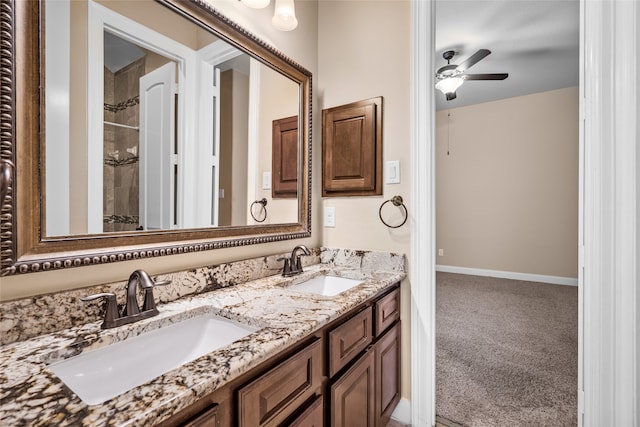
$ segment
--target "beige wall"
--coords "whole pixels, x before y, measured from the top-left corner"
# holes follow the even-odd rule
[[[230,69],[221,73],[220,80],[220,118],[219,185],[220,191],[224,193],[224,197],[219,197],[218,216],[218,226],[238,226],[247,224],[247,201],[248,124],[249,98],[249,80],[248,76],[234,69]]]
[[[231,193],[224,197],[231,197],[231,225],[247,225],[247,208],[248,204],[247,195],[247,178],[248,152],[249,94],[249,77],[233,69],[233,86],[232,90],[233,96],[233,138],[232,147],[233,147],[231,164],[232,174],[232,180]],[[221,165],[221,169],[228,165]]]
[[[316,109],[317,114],[322,109],[379,96],[383,96],[383,160],[399,160],[401,165],[401,184],[383,185],[383,195],[375,197],[322,198],[322,206],[335,207],[336,228],[322,228],[322,241],[325,246],[390,251],[410,255],[410,218],[405,226],[397,229],[389,229],[382,224],[378,216],[380,204],[395,195],[401,195],[409,208],[412,203],[411,197],[410,88],[410,23],[410,1],[376,1],[320,1],[318,6],[319,24],[318,46],[319,66],[317,79],[314,75],[319,99]],[[402,284],[402,338],[403,342],[402,355],[403,374],[402,395],[408,398],[410,394],[410,316],[409,279]],[[315,155],[321,157],[320,145],[321,135],[315,139]],[[390,222],[396,221],[392,209],[386,219]],[[315,175],[315,187],[321,186],[321,176]],[[322,221],[322,216],[316,216],[318,222]]]
[[[317,221],[319,209],[318,173],[319,167],[319,145],[315,148],[314,177],[313,229],[311,238],[187,254],[77,268],[66,270],[36,273],[0,278],[0,300],[7,300],[69,289],[86,287],[96,284],[125,280],[133,270],[140,268],[147,270],[151,274],[175,271],[206,265],[287,251],[297,244],[305,244],[309,246],[319,246],[321,242],[321,230]],[[216,7],[234,19],[241,20],[244,27],[265,40],[269,40],[276,44],[282,52],[312,72],[315,78],[317,74],[317,3],[304,1],[296,3],[296,12],[300,25],[295,31],[286,33],[276,30],[271,24],[273,1],[271,7],[263,10],[256,10],[245,7],[238,2],[216,2]],[[314,140],[319,137],[319,110],[314,109]],[[312,104],[317,106],[317,98]]]
[[[437,264],[442,265],[577,278],[578,210],[578,87],[563,89],[437,112],[436,201],[437,248],[444,249],[444,256],[437,256]]]
[[[220,133],[219,162],[220,166],[218,180],[219,189],[224,191],[226,197],[218,199],[218,225],[231,225],[232,213],[231,215],[232,208],[231,203],[233,191],[233,168],[225,165],[232,165],[233,143],[233,126],[226,126],[233,118],[233,92],[232,88],[234,75],[234,70],[223,71],[220,75],[220,122],[221,120]]]
[[[70,234],[86,233],[88,221],[87,204],[88,197],[87,170],[87,125],[86,120],[74,120],[70,122],[69,135],[69,164],[70,168],[69,177],[69,228]],[[70,31],[70,82],[78,82],[70,87],[69,102],[69,115],[74,118],[86,117],[87,107],[87,28],[86,18],[88,9],[86,2],[70,2],[70,17],[72,25]]]
[[[272,159],[272,145],[273,121],[297,115],[299,111],[299,106],[298,102],[300,90],[299,85],[275,71],[264,66],[260,66],[260,103],[258,115],[258,152],[256,157],[257,165],[257,172],[253,186],[256,201],[265,197],[268,202],[266,208],[268,214],[263,224],[292,223],[298,220],[298,199],[286,198],[272,198],[272,189],[263,189],[263,172],[271,172],[273,182]],[[262,212],[254,207],[254,215],[261,219]],[[256,223],[249,215],[248,224]]]

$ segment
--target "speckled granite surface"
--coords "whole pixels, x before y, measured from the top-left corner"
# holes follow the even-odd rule
[[[109,330],[100,330],[101,320],[96,320],[0,346],[0,419],[3,425],[19,426],[70,425],[88,425],[148,426],[163,420],[272,356],[280,352],[373,295],[404,278],[405,256],[394,254],[348,250],[324,249],[315,253],[323,262],[308,266],[302,275],[286,278],[277,275],[263,275],[264,268],[253,270],[247,266],[259,264],[270,265],[265,259],[247,261],[217,270],[215,274],[207,275],[211,270],[180,273],[160,277],[188,281],[184,288],[200,288],[199,292],[188,292],[182,297],[157,297],[158,301],[172,298],[172,302],[159,305],[160,316]],[[95,349],[163,326],[205,313],[213,313],[258,327],[257,331],[238,341],[195,360],[99,405],[87,406],[47,368],[47,363]],[[286,287],[319,274],[329,274],[353,278],[364,279],[363,283],[335,297],[325,297],[291,290]]]
[[[115,294],[119,305],[123,305],[126,299],[125,292],[126,280],[102,285],[21,299],[0,304],[0,345],[8,344],[62,329],[80,326],[103,318],[103,303],[99,301],[88,303],[82,302],[80,298],[89,295],[109,292]],[[210,266],[172,273],[153,276],[156,281],[171,280],[171,285],[154,289],[155,300],[157,304],[171,302],[190,295],[194,295],[274,275],[282,271],[282,261],[276,260],[289,254],[278,254]],[[304,266],[318,264],[320,260],[321,248],[311,249],[312,255],[301,258]],[[339,250],[323,250],[329,253],[342,252]],[[357,263],[357,257],[353,257],[352,262]]]

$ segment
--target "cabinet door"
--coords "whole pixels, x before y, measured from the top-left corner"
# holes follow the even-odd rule
[[[373,427],[375,423],[374,395],[375,391],[374,371],[375,367],[373,351],[368,351],[331,386],[330,395],[331,425],[337,427]]]
[[[376,344],[374,348],[376,372],[376,401],[375,403],[377,426],[382,427],[386,426],[400,398],[400,379],[401,375],[400,368],[400,350],[401,346],[400,337],[400,322],[397,322]]]
[[[298,116],[290,117],[273,121],[272,134],[272,198],[293,198],[297,197],[298,155]]]
[[[249,427],[278,425],[291,415],[315,393],[320,391],[322,380],[322,340],[317,340],[263,375],[242,388],[238,390],[239,425]]]
[[[382,195],[382,97],[377,97],[323,110],[323,139],[322,143],[323,153],[323,197],[328,197],[366,195]]]

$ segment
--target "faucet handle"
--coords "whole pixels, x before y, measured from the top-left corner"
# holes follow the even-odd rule
[[[102,298],[106,299],[106,306],[104,320],[101,326],[104,329],[113,322],[119,317],[117,303],[115,294],[111,293],[99,293],[80,298],[83,302],[87,302]]]
[[[280,257],[282,258],[277,258],[277,261],[284,261],[283,271],[282,275],[286,277],[286,276],[290,275],[291,271],[291,259],[286,257]]]
[[[144,301],[142,311],[157,310],[154,298],[153,292],[153,288],[157,286],[165,286],[171,284],[172,282],[171,280],[167,280],[154,282],[153,280],[149,281],[145,281],[141,282],[141,286],[144,290]]]
[[[310,250],[304,245],[297,245],[292,252],[291,266],[294,273],[298,274],[303,272],[302,264],[301,260],[301,256],[310,256],[311,254]],[[297,252],[301,251],[302,253]]]
[[[170,284],[173,282],[170,280],[165,280],[161,281],[158,281],[154,282],[153,286],[165,286]]]

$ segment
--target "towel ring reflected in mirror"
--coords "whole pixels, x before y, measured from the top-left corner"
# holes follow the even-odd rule
[[[250,209],[250,213],[253,219],[257,222],[261,223],[265,221],[267,217],[267,209],[266,211],[267,199],[263,198],[255,201],[251,203]],[[258,219],[254,213],[254,206],[256,205],[261,205],[262,207],[263,215],[262,219]]]
[[[406,223],[408,216],[408,212],[406,207],[403,202],[403,197],[397,195],[389,199],[382,203],[379,209],[379,217],[383,224],[389,228],[398,228],[402,226]],[[382,210],[385,205],[390,202],[395,206],[400,208],[404,211],[403,213],[404,219],[400,224],[396,225],[390,225],[383,219],[382,214]]]

